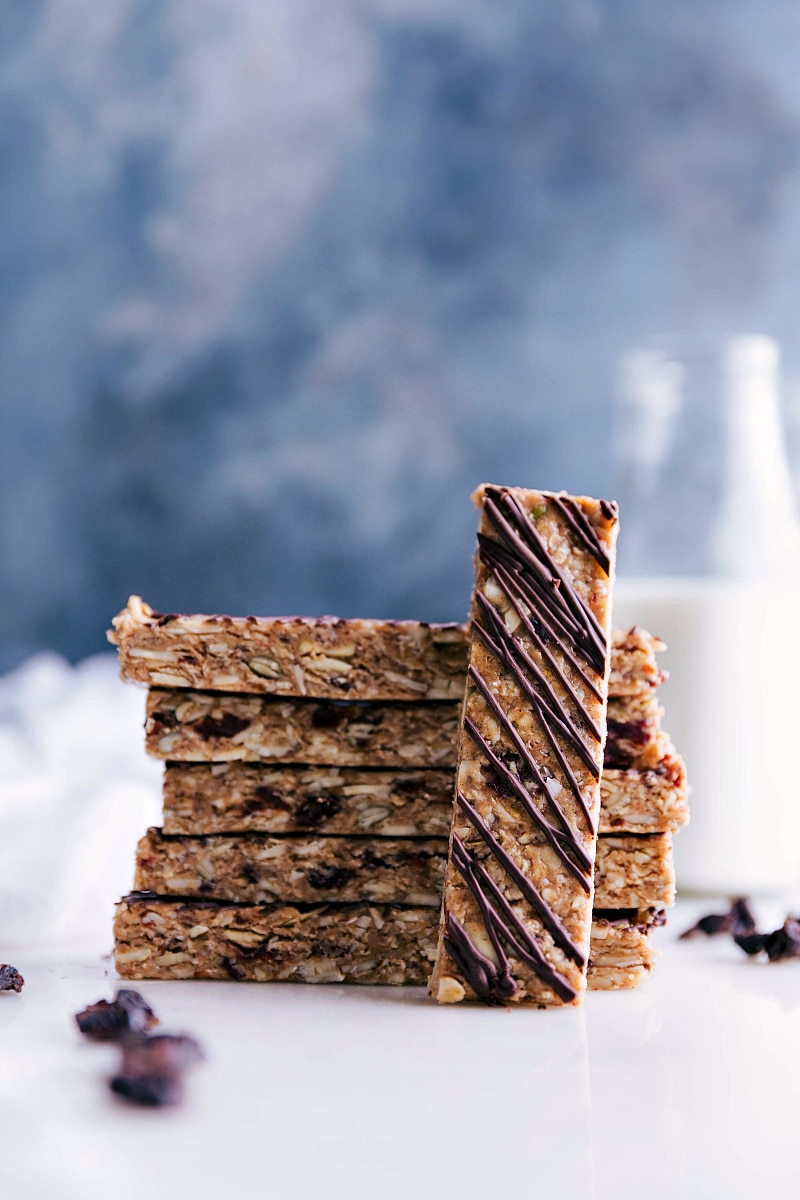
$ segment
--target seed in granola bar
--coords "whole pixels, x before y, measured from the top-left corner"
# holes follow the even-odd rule
[[[144,1033],[158,1023],[158,1018],[139,992],[131,989],[119,989],[113,1001],[101,1000],[88,1007],[76,1015],[76,1021],[81,1034],[98,1041],[119,1041],[127,1035]]]
[[[7,964],[0,964],[0,992],[7,992],[11,991],[19,993],[24,985],[24,979],[17,969]]]

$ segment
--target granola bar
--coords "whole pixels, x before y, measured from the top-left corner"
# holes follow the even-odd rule
[[[411,770],[310,766],[274,766],[267,763],[166,763],[164,775],[164,834],[187,835],[247,832],[353,834],[394,837],[409,836],[446,836],[450,826],[455,772],[450,769]],[[601,781],[600,833],[649,833],[677,831],[689,820],[684,762],[672,752],[650,771],[605,769]]]
[[[645,909],[629,909],[611,910],[595,908],[592,917],[590,958],[592,965],[605,967],[628,966],[642,964],[649,968],[654,965],[656,953],[649,938],[653,928],[664,925],[666,921],[664,909],[653,906]]]
[[[618,697],[642,695],[652,691],[665,681],[666,674],[659,669],[655,655],[667,649],[665,643],[642,628],[635,627],[628,630],[615,629],[612,633],[610,675],[609,680],[609,696]]]
[[[629,965],[607,966],[594,965],[590,962],[587,974],[588,986],[590,991],[611,990],[630,990],[641,986],[647,979],[651,969],[651,965],[642,963],[634,963]]]
[[[350,703],[279,698],[255,695],[152,689],[147,696],[146,750],[157,758],[185,761],[274,761],[342,766],[409,767],[447,766],[453,763],[460,705],[452,703]]]
[[[254,834],[171,837],[152,827],[139,842],[134,886],[137,890],[246,903],[282,901],[292,903],[324,901],[352,902],[361,900],[439,906],[448,842],[443,838],[420,839],[305,835],[275,836]],[[595,903],[604,908],[627,908],[673,903],[674,879],[670,836],[618,837],[599,836],[595,869]]]
[[[675,877],[671,833],[646,835],[606,835],[599,838],[595,872],[595,902],[597,907],[613,909],[628,908],[645,908],[651,906],[671,906],[675,899]]]
[[[146,748],[152,756],[173,761],[275,761],[313,765],[406,767],[449,766],[456,761],[460,705],[452,703],[356,703],[291,699],[187,690],[150,689],[147,699]],[[605,761],[608,767],[646,769],[656,767],[670,749],[669,737],[660,730],[661,709],[651,695],[610,700]]]
[[[635,696],[609,698],[608,704],[607,727],[607,738],[604,757],[605,769],[616,768],[645,770],[655,768],[671,749],[669,737],[661,730],[661,718],[664,712],[652,692]]]
[[[601,784],[601,805],[599,833],[643,833],[676,832],[689,822],[688,789],[684,762],[671,748],[655,767],[645,770],[604,768]]]
[[[383,837],[447,836],[451,817],[454,773],[453,769],[399,770],[320,766],[274,766],[266,764],[234,763],[197,764],[167,763],[164,774],[164,834],[185,835],[244,832],[285,833],[366,834]]]
[[[122,678],[151,686],[356,700],[416,699],[429,700],[460,699],[468,660],[468,631],[464,624],[289,617],[271,618],[161,614],[134,595],[113,621],[107,639],[118,647]],[[613,631],[610,695],[632,695],[648,691],[662,681],[654,655],[665,646],[645,630]]]
[[[366,984],[425,985],[436,953],[438,916],[434,908],[387,905],[238,905],[133,894],[118,903],[114,925],[116,970],[125,979],[209,979],[322,983],[347,982]],[[656,956],[647,939],[658,913],[596,914],[592,926],[588,987],[632,986],[630,979],[647,974]]]
[[[167,838],[157,829],[150,829],[138,844],[134,889],[141,891],[259,903],[281,900],[288,903],[379,901],[390,903],[438,906],[447,848],[445,839],[406,839],[303,836],[286,838],[261,835]]]
[[[481,512],[472,609],[472,634],[457,772],[457,786],[436,964],[429,988],[438,1002],[478,999],[488,1002],[578,1003],[586,985],[609,664],[610,606],[617,521],[616,508],[603,501],[483,485],[473,497]]]
[[[372,906],[367,904],[237,906],[133,895],[118,904],[114,925],[116,969],[126,979],[186,979],[191,978],[318,983],[342,982],[397,985],[426,982],[436,950],[437,910],[425,907]]]
[[[645,980],[655,964],[659,953],[652,945],[650,938],[652,929],[665,923],[665,915],[662,909],[651,908],[642,910],[593,910],[589,963],[587,977],[589,990],[625,990],[637,987]]]
[[[122,678],[160,687],[178,687],[276,695],[358,700],[431,700],[460,699],[465,661],[463,626],[456,624],[434,624],[412,621],[345,620],[333,617],[309,618],[293,617],[271,618],[160,614],[134,595],[113,621],[108,640],[118,646]]]

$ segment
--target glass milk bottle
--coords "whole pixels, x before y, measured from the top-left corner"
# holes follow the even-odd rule
[[[691,794],[692,823],[675,838],[678,886],[697,892],[770,893],[800,886],[800,777],[797,770],[800,729],[796,711],[800,687],[800,527],[781,425],[778,347],[769,338],[752,335],[733,338],[714,349],[666,343],[627,354],[621,362],[617,415],[618,498],[622,509],[615,625],[643,624],[669,644],[663,663],[671,676],[663,688],[664,724],[687,763]]]

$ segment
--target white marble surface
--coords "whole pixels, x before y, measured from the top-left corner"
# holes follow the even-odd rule
[[[136,1111],[115,1100],[104,1086],[116,1052],[82,1043],[71,1021],[74,1011],[113,990],[113,969],[95,948],[14,950],[14,962],[27,978],[21,995],[0,995],[0,1194],[23,1200],[219,1200],[220,1196],[319,1197],[333,1200],[555,1196],[562,1200],[728,1200],[800,1196],[800,962],[770,966],[747,961],[729,941],[678,943],[675,935],[698,914],[698,905],[685,903],[661,935],[663,960],[646,987],[634,994],[592,994],[582,1011],[546,1012],[435,1008],[416,990],[199,983],[141,984],[168,1029],[192,1031],[204,1042],[209,1060],[191,1076],[186,1103],[177,1111]]]

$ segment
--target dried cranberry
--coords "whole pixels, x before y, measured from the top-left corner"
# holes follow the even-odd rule
[[[24,979],[17,969],[7,964],[0,964],[0,992],[11,991],[19,993],[24,985]]]
[[[227,738],[232,737],[248,728],[252,724],[250,720],[231,713],[225,713],[222,717],[217,718],[207,715],[194,725],[194,729],[205,741],[215,737]]]
[[[131,989],[119,989],[113,1001],[101,1000],[75,1015],[79,1031],[86,1036],[99,1041],[118,1041],[127,1035],[144,1033],[158,1023],[158,1018],[139,992]]]
[[[315,827],[339,813],[341,806],[339,799],[335,796],[327,795],[314,796],[309,794],[297,808],[294,815],[296,824],[305,827]]]
[[[340,888],[352,878],[354,872],[350,869],[339,867],[331,867],[327,868],[313,868],[307,874],[307,881],[312,887],[322,890],[334,890]]]
[[[163,1106],[177,1103],[183,1096],[183,1070],[204,1058],[202,1051],[195,1039],[185,1035],[130,1036],[122,1044],[122,1060],[119,1072],[109,1081],[112,1092],[134,1103],[147,1106]]]

